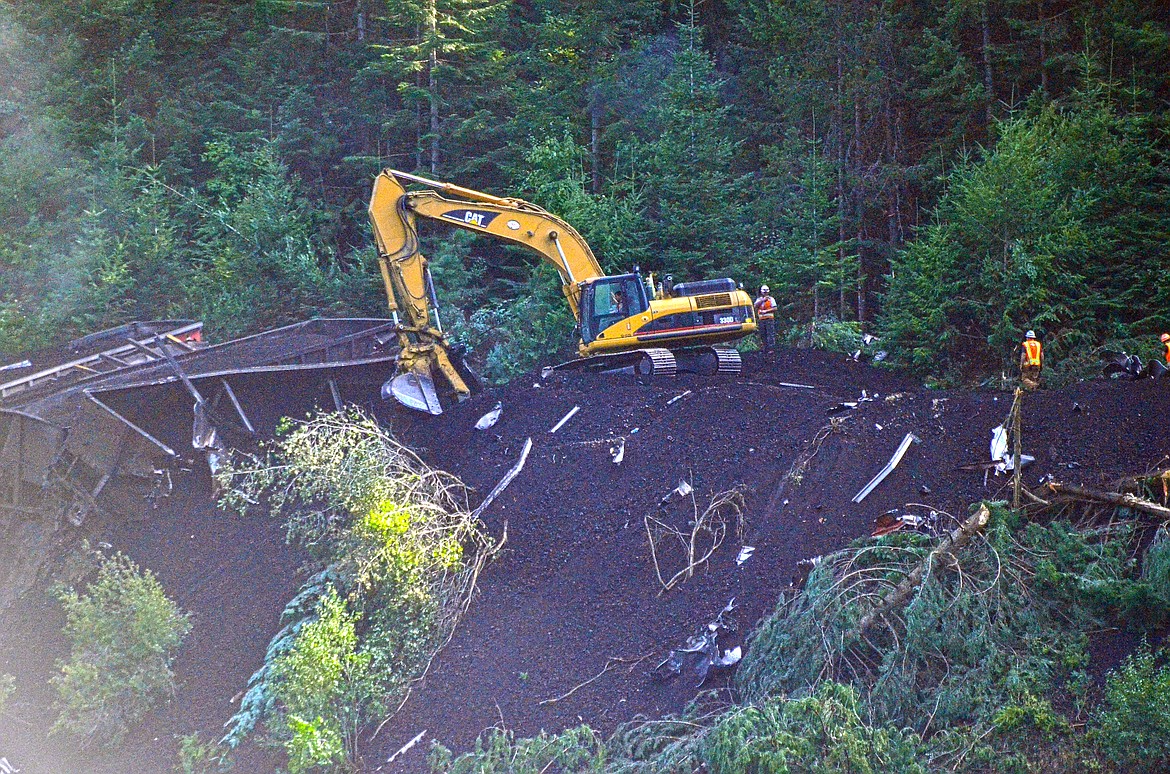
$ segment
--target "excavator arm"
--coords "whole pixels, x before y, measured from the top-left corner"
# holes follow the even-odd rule
[[[486,235],[530,249],[554,266],[561,278],[563,292],[575,317],[580,319],[581,283],[605,276],[587,243],[568,223],[537,206],[519,199],[503,198],[389,169],[376,177],[369,207],[389,308],[398,325],[400,351],[397,376],[383,386],[383,396],[394,397],[410,407],[438,415],[442,410],[430,375],[435,369],[444,376],[461,400],[471,393],[449,358],[441,327],[428,265],[420,250],[416,221],[420,217]],[[420,183],[431,190],[407,192],[405,183]],[[430,312],[436,312],[433,327]]]

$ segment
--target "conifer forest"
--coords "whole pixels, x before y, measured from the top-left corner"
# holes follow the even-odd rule
[[[0,774],[357,774],[718,774],[1170,772],[1170,428],[1161,411],[1170,382],[1170,15],[1164,1],[1115,0],[10,0],[0,3]]]

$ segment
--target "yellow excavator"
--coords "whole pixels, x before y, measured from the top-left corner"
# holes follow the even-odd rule
[[[714,345],[730,343],[755,331],[757,325],[751,298],[731,278],[673,284],[668,276],[656,289],[652,275],[646,280],[638,273],[606,276],[587,243],[568,223],[534,204],[515,198],[496,196],[386,168],[375,180],[369,209],[391,316],[397,325],[399,350],[397,374],[382,387],[383,398],[393,397],[407,407],[437,415],[443,412],[432,375],[439,373],[461,401],[470,395],[469,387],[453,361],[443,330],[430,270],[420,248],[416,222],[421,217],[526,247],[554,266],[560,275],[563,293],[577,321],[580,334],[579,359],[555,367],[559,369],[581,368],[604,371],[630,370],[643,375],[672,374],[678,371],[705,373],[738,373],[742,365],[736,349]],[[407,184],[424,185],[425,190],[407,191]]]

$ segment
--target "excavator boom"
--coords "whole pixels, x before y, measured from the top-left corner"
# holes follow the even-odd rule
[[[500,197],[388,168],[376,177],[369,207],[389,309],[398,326],[399,354],[397,375],[383,386],[383,397],[393,397],[409,407],[434,414],[443,412],[431,374],[439,371],[461,400],[471,393],[449,355],[427,259],[421,254],[416,222],[420,217],[522,246],[537,253],[558,271],[564,296],[583,333],[578,352],[597,367],[624,367],[635,362],[642,373],[673,372],[679,365],[676,351],[683,351],[703,369],[713,372],[738,372],[740,360],[734,350],[715,350],[712,345],[735,340],[756,330],[751,299],[729,279],[693,284],[694,293],[679,285],[681,292],[666,296],[655,294],[639,274],[606,276],[585,239],[565,221],[534,204],[516,198]],[[423,191],[407,191],[409,182],[426,187]]]

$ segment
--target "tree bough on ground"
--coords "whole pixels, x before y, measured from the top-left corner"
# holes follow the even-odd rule
[[[374,721],[393,714],[402,706],[414,681],[422,676],[468,606],[480,569],[499,546],[487,536],[469,510],[466,488],[451,475],[431,469],[361,411],[314,415],[304,423],[290,424],[264,457],[238,457],[219,477],[225,506],[241,510],[263,507],[286,523],[289,540],[308,548],[321,568],[284,610],[283,629],[272,639],[264,665],[253,677],[223,744],[234,748],[262,722],[270,740],[285,746],[291,772],[357,763],[358,736]]]
[[[913,532],[859,540],[844,550],[818,558],[803,588],[788,595],[753,634],[735,680],[739,702],[730,705],[716,692],[701,695],[684,716],[628,723],[601,746],[591,742],[568,757],[570,736],[515,741],[494,731],[465,756],[435,755],[433,764],[468,771],[522,770],[634,772],[801,772],[1107,770],[1113,765],[1155,771],[1170,765],[1170,728],[1161,720],[1170,668],[1146,651],[1108,678],[1104,703],[1091,710],[1087,644],[1090,634],[1118,624],[1149,631],[1164,622],[1170,603],[1170,540],[1160,530],[1141,556],[1143,523],[1115,511],[1070,522],[1050,520],[1060,507],[1023,514],[996,503],[981,505],[940,539]]]

